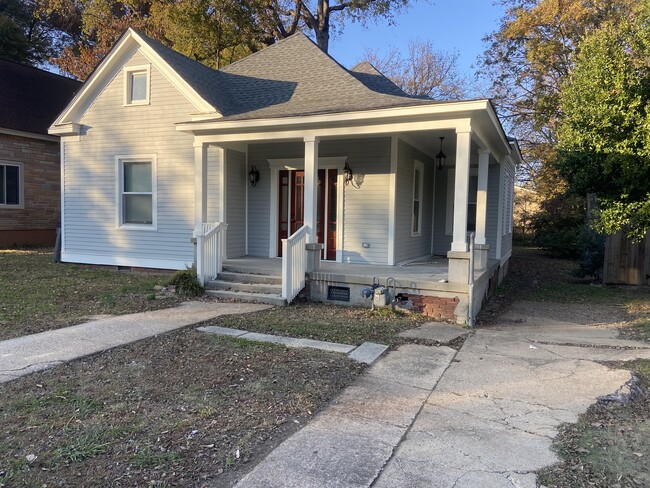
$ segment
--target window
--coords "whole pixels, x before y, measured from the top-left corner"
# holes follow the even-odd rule
[[[22,200],[22,165],[15,163],[6,163],[0,162],[0,207],[9,207],[22,208],[23,203]]]
[[[134,157],[130,158],[118,157],[118,176],[119,182],[118,207],[118,226],[136,227],[148,229],[155,229],[156,223],[156,198],[155,157]]]
[[[412,228],[412,235],[416,236],[421,234],[422,208],[422,203],[423,181],[424,176],[423,165],[420,161],[414,160],[413,194]]]
[[[149,92],[150,66],[133,67],[125,68],[125,90],[124,105],[141,105],[149,103]]]

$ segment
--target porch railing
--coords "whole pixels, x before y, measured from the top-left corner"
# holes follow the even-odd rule
[[[227,224],[220,222],[214,223],[203,223],[200,229],[194,230],[194,236],[197,240],[196,258],[197,276],[199,282],[203,285],[208,281],[215,279],[222,268],[226,232],[227,228]]]
[[[307,252],[306,247],[308,235],[308,227],[304,225],[287,239],[282,239],[282,296],[290,303],[305,286],[305,280],[307,265]]]

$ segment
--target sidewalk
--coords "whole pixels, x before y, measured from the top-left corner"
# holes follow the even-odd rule
[[[559,461],[550,447],[561,423],[573,421],[601,396],[616,392],[631,378],[628,371],[609,368],[597,362],[650,357],[650,345],[633,341],[619,340],[615,330],[516,314],[516,310],[498,327],[476,330],[458,351],[443,346],[403,345],[380,360],[305,427],[281,444],[237,484],[235,488],[341,488],[536,487],[536,470]],[[421,328],[406,334],[417,337],[427,334]]]
[[[123,315],[89,322],[78,325],[21,337],[0,342],[0,383],[12,380],[31,373],[52,367],[58,364],[169,331],[224,315],[246,313],[262,310],[270,306],[255,304],[204,302],[186,302],[177,307],[142,313]]]

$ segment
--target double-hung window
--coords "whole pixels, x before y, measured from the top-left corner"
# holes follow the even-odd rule
[[[0,207],[5,207],[22,208],[22,164],[5,162],[0,161]]]
[[[124,105],[144,105],[149,104],[150,66],[129,67],[125,68],[125,82]]]
[[[118,206],[118,226],[155,229],[156,225],[156,179],[155,156],[145,157],[118,157],[118,177],[119,181]]]

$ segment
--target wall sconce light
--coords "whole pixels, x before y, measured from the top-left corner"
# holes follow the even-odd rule
[[[254,187],[256,186],[260,179],[260,174],[258,170],[255,165],[253,165],[249,173],[249,180],[253,188]]]
[[[435,158],[436,162],[436,165],[439,170],[443,169],[446,163],[446,155],[443,153],[442,148],[442,144],[445,137],[439,137],[440,141],[440,150],[438,154],[437,154]]]
[[[354,180],[354,175],[348,163],[346,162],[343,169],[344,179],[345,186],[348,186],[350,184],[357,189],[361,187],[357,185]]]

